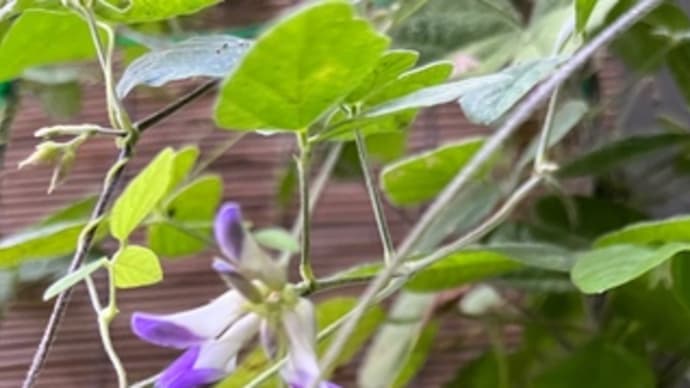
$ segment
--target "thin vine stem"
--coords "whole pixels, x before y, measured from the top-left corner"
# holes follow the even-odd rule
[[[366,308],[370,305],[380,290],[384,288],[403,261],[409,254],[429,226],[466,185],[483,165],[503,144],[533,113],[549,96],[577,70],[588,61],[595,52],[610,42],[621,33],[660,4],[662,0],[641,0],[577,52],[551,76],[526,97],[509,115],[502,126],[485,142],[483,146],[449,184],[426,211],[401,245],[390,265],[383,269],[369,285],[360,298],[349,319],[339,330],[321,361],[322,378],[330,375],[339,354]]]
[[[559,96],[560,87],[557,87],[552,94],[549,100],[546,116],[540,134],[535,157],[534,166],[535,171],[538,173],[544,172],[551,169],[551,166],[546,157],[547,150],[553,126],[553,121]]]
[[[310,240],[311,224],[309,176],[310,172],[311,146],[308,140],[308,136],[306,132],[296,134],[300,153],[297,159],[297,167],[299,179],[301,226],[301,257],[299,267],[299,271],[303,281],[305,281],[309,287],[313,286],[315,280],[311,260],[311,244]]]
[[[389,265],[395,253],[395,250],[393,242],[380,195],[375,185],[374,180],[371,174],[368,154],[364,137],[362,135],[360,130],[356,130],[355,133],[359,160],[364,179],[376,222],[379,235],[382,243],[384,256],[384,262]]]

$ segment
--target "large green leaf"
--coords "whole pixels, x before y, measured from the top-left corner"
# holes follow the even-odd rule
[[[656,247],[649,247],[630,245],[615,245],[594,249],[579,255],[571,273],[572,282],[582,291],[586,293],[600,293],[624,284],[637,278],[681,252],[690,250],[690,244],[678,243],[670,243]]]
[[[661,133],[657,134],[636,135],[612,142],[579,156],[575,159],[566,163],[559,169],[558,174],[563,177],[574,177],[586,175],[599,175],[637,160],[654,152],[674,147],[690,144],[690,135],[681,133]]]
[[[13,267],[26,260],[35,259],[51,259],[69,254],[75,250],[77,241],[80,234],[86,223],[82,221],[73,221],[71,222],[65,222],[55,223],[45,226],[39,226],[33,227],[25,232],[12,235],[0,241],[0,268],[5,267]]]
[[[126,23],[140,23],[157,21],[195,13],[203,9],[218,3],[222,0],[129,0],[127,6],[119,10],[114,6],[118,6],[123,2],[120,0],[105,0],[114,5],[106,6],[96,2],[97,8],[99,15],[109,20]]]
[[[377,388],[391,386],[401,386],[414,374],[420,365],[411,357],[420,339],[428,317],[434,306],[436,296],[432,294],[418,294],[406,292],[400,294],[392,307],[385,323],[378,332],[368,349],[357,377],[358,386],[364,388]],[[393,380],[397,384],[390,384]],[[397,383],[399,378],[401,384]],[[404,371],[405,375],[400,374]]]
[[[210,35],[193,37],[164,49],[149,52],[138,58],[128,66],[117,85],[117,93],[120,98],[124,97],[135,87],[139,85],[160,86],[172,81],[201,76],[206,77],[223,78],[233,70],[250,46],[250,41],[226,35]]]
[[[381,173],[381,183],[383,191],[391,202],[397,205],[413,205],[433,198],[446,186],[463,166],[467,163],[483,144],[484,138],[470,138],[457,143],[442,146],[434,150],[410,157],[385,167]]]
[[[655,244],[669,242],[690,242],[690,217],[686,216],[680,216],[662,220],[649,221],[633,224],[607,234],[595,241],[594,246],[601,247],[617,244]]]
[[[595,342],[577,350],[568,357],[549,368],[533,380],[529,388],[612,388],[616,387],[635,388],[651,388],[656,387],[654,374],[650,366],[645,360],[626,349],[615,345],[599,342]]]
[[[439,84],[447,80],[451,74],[453,69],[453,65],[445,61],[441,61],[428,64],[424,66],[405,72],[368,96],[364,101],[367,106],[375,106],[387,101],[402,97],[423,88]]]
[[[481,280],[514,270],[523,266],[518,262],[513,260],[500,253],[484,250],[476,251],[462,251],[450,255],[414,275],[406,285],[407,289],[418,292],[433,292],[456,287],[472,282]]]
[[[113,206],[110,225],[112,234],[121,241],[125,241],[133,230],[147,217],[167,192],[172,173],[175,154],[170,148],[166,148],[157,155],[129,184]]]
[[[31,67],[73,61],[91,59],[95,57],[95,52],[88,28],[85,22],[72,13],[51,12],[32,9],[22,13],[13,24],[0,43],[0,81],[11,79],[20,75],[25,70]]]
[[[199,252],[205,248],[210,238],[211,225],[214,215],[222,196],[222,181],[220,177],[215,175],[208,175],[199,178],[185,186],[176,193],[164,207],[165,218],[159,223],[152,224],[148,229],[148,243],[152,250],[163,257],[172,257],[190,255]]]
[[[87,264],[61,278],[49,286],[45,291],[43,295],[43,300],[46,301],[52,298],[81,281],[103,266],[107,265],[107,261],[106,257],[101,259]]]
[[[291,15],[263,34],[245,56],[238,68],[229,76],[221,89],[215,112],[216,121],[220,127],[239,130],[251,130],[269,128],[289,130],[303,130],[324,115],[326,111],[348,95],[375,67],[388,43],[387,39],[380,35],[365,21],[357,18],[351,5],[344,1],[329,1],[309,6]]]
[[[129,245],[118,251],[112,261],[115,285],[119,288],[134,288],[153,284],[163,280],[163,273],[158,258],[153,251],[145,247],[134,245]]]

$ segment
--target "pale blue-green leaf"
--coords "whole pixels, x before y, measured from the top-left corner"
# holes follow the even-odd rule
[[[474,123],[485,125],[493,124],[504,115],[537,84],[551,73],[561,62],[563,58],[546,58],[515,65],[499,73],[495,76],[487,76],[487,82],[484,82],[481,88],[474,88],[462,94],[459,98],[459,102],[467,118]]]
[[[578,255],[571,274],[572,282],[584,293],[600,293],[619,286],[635,279],[679,253],[690,249],[690,243],[670,243],[656,247],[650,247],[630,245],[613,245],[595,249]]]
[[[111,213],[110,229],[113,236],[122,241],[126,241],[131,232],[147,217],[167,192],[172,172],[175,154],[171,148],[166,148],[157,155],[129,184],[114,204]]]
[[[617,244],[656,244],[670,242],[690,242],[690,217],[686,216],[679,216],[662,220],[658,220],[641,222],[629,225],[621,229],[609,233],[601,237],[595,241],[594,246],[601,247]]]
[[[134,288],[153,284],[162,280],[163,274],[158,258],[153,251],[145,247],[134,245],[130,245],[117,252],[112,261],[115,285],[119,288]]]
[[[245,56],[238,67],[226,80],[221,88],[214,115],[218,126],[236,130],[277,129],[281,130],[302,130],[315,122],[336,104],[342,100],[373,70],[388,44],[388,39],[377,33],[371,25],[357,17],[351,4],[346,1],[329,1],[310,5],[288,16],[260,37]]]
[[[89,263],[70,273],[51,284],[45,291],[43,295],[43,300],[45,301],[49,300],[83,280],[94,272],[108,263],[107,257],[102,259]]]
[[[161,50],[150,51],[137,59],[127,67],[116,87],[118,97],[123,98],[135,87],[139,85],[160,86],[172,81],[195,77],[202,77],[223,78],[233,70],[243,56],[250,48],[250,41],[235,37],[224,35],[210,35],[193,37]]]
[[[299,252],[300,249],[298,241],[287,231],[281,228],[266,228],[258,230],[253,233],[256,241],[263,246],[272,249],[294,253]]]

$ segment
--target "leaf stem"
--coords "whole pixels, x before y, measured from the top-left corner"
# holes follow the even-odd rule
[[[389,265],[395,253],[394,246],[389,229],[380,195],[376,187],[369,168],[369,159],[365,140],[360,130],[356,130],[355,132],[358,155],[367,190],[373,211],[381,241],[383,246],[384,262]]]
[[[308,135],[306,131],[296,134],[300,153],[297,159],[297,167],[299,179],[301,226],[301,258],[299,268],[302,280],[306,282],[309,288],[313,286],[315,279],[311,262],[311,251],[310,235],[311,223],[310,210],[309,167],[311,155],[311,145],[308,140]]]
[[[618,19],[612,23],[591,41],[577,52],[550,77],[532,92],[509,114],[504,123],[456,176],[426,211],[401,245],[392,261],[369,285],[360,298],[349,319],[339,330],[321,362],[322,371],[321,378],[330,375],[339,354],[359,320],[381,289],[385,287],[402,262],[409,254],[429,226],[466,185],[483,165],[542,103],[598,50],[610,42],[617,36],[661,3],[661,0],[641,0]],[[445,256],[434,258],[438,261]]]
[[[549,100],[546,116],[540,134],[534,162],[534,170],[538,173],[549,171],[554,169],[555,167],[547,160],[546,155],[552,128],[553,126],[553,121],[559,96],[560,87],[557,87],[552,94]]]

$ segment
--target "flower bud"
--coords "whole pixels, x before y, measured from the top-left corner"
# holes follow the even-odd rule
[[[35,166],[33,165],[52,164],[63,154],[66,144],[50,141],[46,141],[37,145],[34,152],[28,157],[20,162],[19,161],[18,168],[21,169],[28,165]]]

